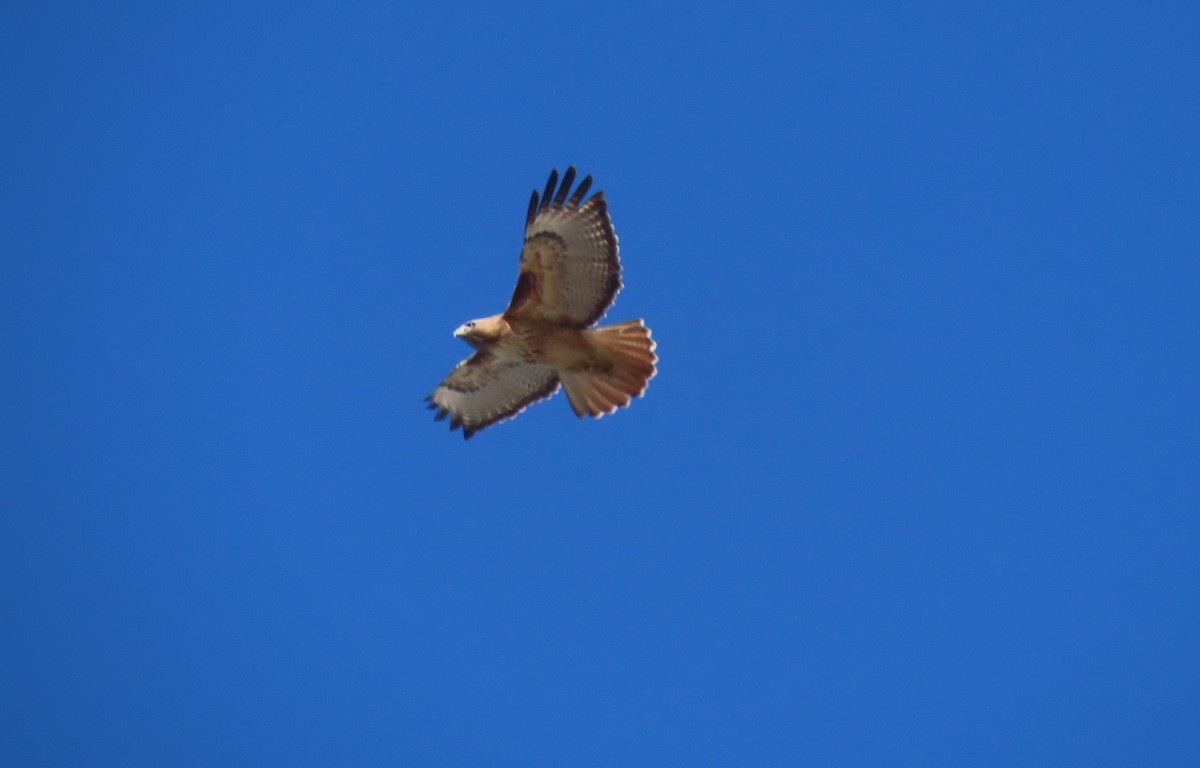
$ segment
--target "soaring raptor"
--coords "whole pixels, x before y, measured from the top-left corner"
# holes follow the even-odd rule
[[[576,172],[571,165],[558,185],[558,171],[552,171],[542,196],[534,189],[528,210],[517,284],[505,312],[465,323],[453,333],[477,350],[459,364],[426,399],[439,420],[449,417],[451,430],[461,426],[466,439],[484,427],[514,416],[531,403],[551,396],[562,386],[576,415],[599,417],[629,404],[632,397],[641,395],[656,371],[655,343],[642,319],[593,328],[614,300],[621,286],[617,241],[602,191],[583,201],[593,181],[589,175],[571,192]]]

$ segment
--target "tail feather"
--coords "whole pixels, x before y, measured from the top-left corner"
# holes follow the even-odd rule
[[[657,357],[654,353],[656,345],[642,320],[633,320],[593,329],[587,333],[595,349],[596,365],[586,370],[562,371],[560,376],[569,401],[576,415],[598,417],[629,405],[632,398],[643,394],[649,381],[656,373]]]
[[[628,405],[630,401],[630,395],[620,389],[618,384],[612,382],[606,379],[597,377],[590,382],[592,387],[601,398],[607,403],[615,404],[619,407],[624,407]]]

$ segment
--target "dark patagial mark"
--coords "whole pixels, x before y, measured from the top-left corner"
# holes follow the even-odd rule
[[[535,278],[531,272],[520,272],[512,297],[509,303],[509,307],[513,308],[517,307],[526,300],[533,291]]]

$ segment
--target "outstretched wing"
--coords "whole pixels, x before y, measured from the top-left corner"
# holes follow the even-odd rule
[[[540,201],[537,191],[533,193],[528,211],[525,237],[517,285],[505,315],[508,319],[534,320],[585,328],[599,320],[615,298],[621,286],[617,241],[601,191],[580,205],[591,184],[591,176],[586,177],[567,199],[577,171],[571,166],[567,170],[559,187],[557,171],[552,171]]]
[[[549,367],[525,362],[499,360],[486,351],[478,351],[458,364],[440,385],[426,398],[430,408],[437,411],[434,419],[441,420],[449,416],[451,429],[463,427],[464,438],[470,438],[476,431],[517,414],[531,403],[554,394],[560,385],[557,374]]]

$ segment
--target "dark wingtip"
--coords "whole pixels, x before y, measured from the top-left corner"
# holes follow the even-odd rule
[[[569,165],[564,174],[560,186],[557,169],[552,170],[545,188],[541,194],[534,190],[531,197],[527,215],[527,226],[532,223],[538,213],[551,207],[565,207],[569,209],[578,207],[594,182],[591,175],[586,176],[572,194],[571,189],[577,175],[577,171],[574,165]],[[597,197],[602,196],[602,192],[597,192]]]
[[[558,174],[557,169],[553,169],[550,175],[545,189],[542,196],[541,204],[539,210],[545,209],[551,200],[556,188],[558,179]]]
[[[584,197],[592,184],[592,178],[589,174],[582,181],[567,203],[567,208],[573,208],[577,207]]]
[[[576,174],[576,168],[572,165],[567,168],[561,184],[554,198],[554,206],[561,207],[574,181]]]
[[[424,398],[428,409],[436,411],[434,415],[434,420],[439,421],[444,420],[448,414],[448,410],[444,407],[432,400],[432,394]]]
[[[539,201],[539,196],[537,190],[533,190],[527,213],[527,225],[532,223],[537,213]]]

